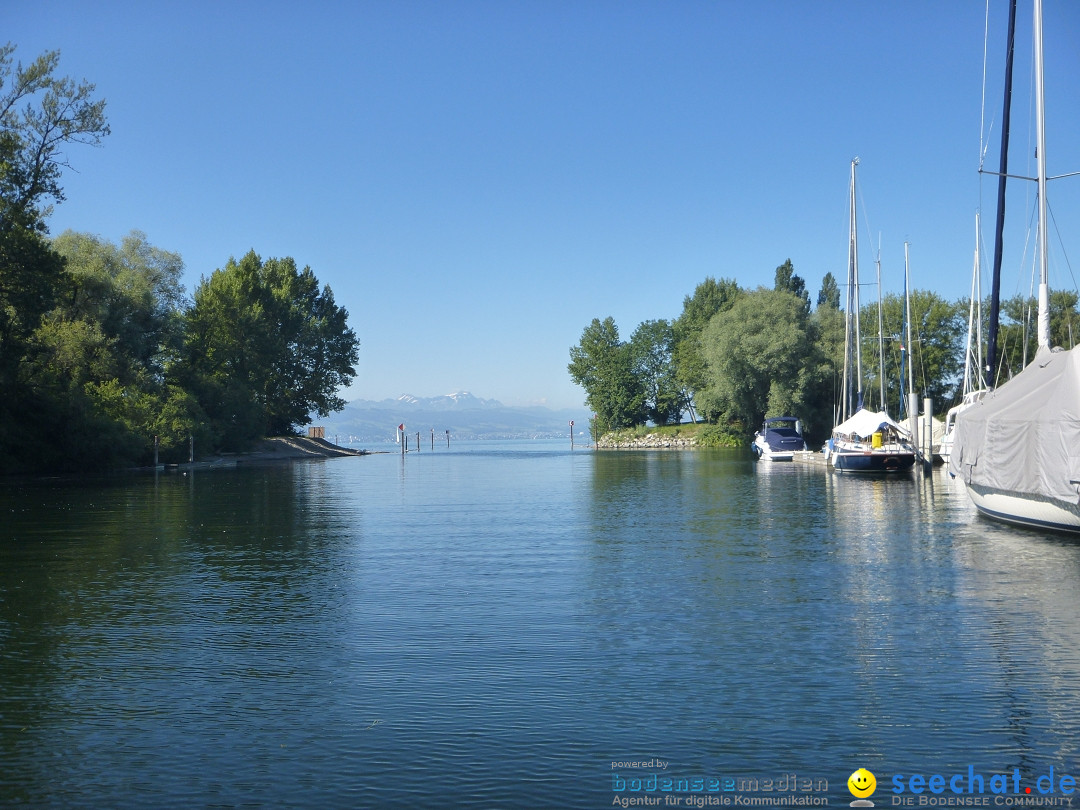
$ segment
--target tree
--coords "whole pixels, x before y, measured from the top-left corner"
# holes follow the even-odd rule
[[[840,309],[840,290],[835,278],[831,272],[827,272],[822,281],[822,285],[817,298],[817,307],[825,306],[835,309]]]
[[[32,424],[50,410],[28,386],[27,374],[21,373],[31,351],[32,337],[63,292],[66,281],[63,261],[43,236],[50,203],[64,199],[59,181],[62,169],[68,166],[65,148],[74,142],[95,145],[110,131],[104,117],[104,101],[93,101],[93,85],[55,76],[60,54],[50,51],[37,58],[29,67],[13,66],[14,45],[0,46],[0,392],[0,463],[7,468],[38,459],[27,440]]]
[[[804,301],[805,310],[809,313],[810,307],[809,294],[806,289],[805,282],[801,277],[794,273],[792,261],[788,258],[784,263],[776,268],[775,274],[774,291],[789,291]]]
[[[912,333],[913,347],[908,348],[904,325],[906,303],[903,295],[895,293],[886,294],[882,301],[885,353],[885,385],[887,410],[895,416],[900,412],[901,374],[903,388],[907,389],[907,371],[902,372],[901,347],[909,354],[904,362],[912,362],[915,392],[943,406],[952,400],[957,383],[963,372],[963,341],[966,334],[966,310],[927,290],[911,290]],[[877,324],[878,310],[875,302],[861,309],[864,366],[863,380],[867,404],[876,402],[879,388],[879,343],[877,333],[864,327]]]
[[[325,285],[320,292],[318,281],[309,267],[299,271],[293,258],[261,260],[252,250],[238,262],[233,259],[199,284],[185,319],[185,347],[175,375],[186,389],[193,391],[213,423],[218,441],[229,447],[243,446],[247,441],[265,435],[285,434],[308,422],[312,413],[324,416],[345,406],[337,391],[353,379],[358,355],[358,340],[347,324],[348,311],[336,305],[331,289]]]
[[[675,377],[672,356],[674,345],[674,332],[670,323],[662,319],[642,322],[631,336],[630,344],[635,372],[645,390],[648,416],[656,425],[665,425],[678,420],[681,414],[684,402],[681,390]]]
[[[1018,373],[1033,359],[1037,350],[1037,300],[1022,296],[1015,296],[1001,302],[998,345],[1000,355],[996,372],[998,384]],[[1072,290],[1051,290],[1049,300],[1051,345],[1072,348],[1080,336],[1080,316],[1077,312],[1078,295]],[[988,302],[984,307],[984,312],[990,311]]]
[[[0,196],[7,216],[20,215],[23,224],[43,230],[49,199],[60,202],[64,199],[59,180],[62,169],[69,166],[63,149],[70,144],[77,143],[97,146],[110,131],[104,115],[105,100],[93,100],[95,85],[55,76],[60,57],[59,51],[45,52],[25,69],[20,62],[12,71],[14,44],[0,47],[0,151]]]
[[[144,234],[132,232],[119,248],[94,236],[68,232],[55,239],[52,246],[65,263],[65,294],[35,330],[21,368],[21,382],[36,404],[33,421],[47,415],[52,428],[32,431],[37,436],[34,461],[47,467],[104,466],[150,462],[158,435],[163,459],[185,457],[189,435],[202,436],[204,416],[186,392],[165,382],[165,370],[179,348],[179,305],[183,296],[180,281],[183,265],[179,256],[150,246]]]
[[[845,329],[845,314],[837,308],[825,304],[816,308],[809,318],[809,331],[812,343],[812,352],[807,361],[808,380],[805,410],[801,412],[808,442],[823,441],[830,433],[835,423],[835,406],[840,397],[844,355]]]
[[[672,358],[675,365],[675,376],[682,390],[685,405],[689,408],[693,417],[697,394],[706,388],[708,380],[707,369],[702,353],[701,337],[710,320],[718,313],[730,308],[742,292],[735,280],[707,278],[695,288],[693,295],[684,297],[682,313],[673,325],[674,343]]]
[[[609,316],[602,322],[595,318],[584,331],[578,345],[570,348],[571,361],[567,368],[574,382],[585,389],[586,403],[596,414],[596,426],[601,432],[642,424],[646,421],[646,396],[641,380],[635,373],[633,352],[630,345],[621,341],[615,321]]]
[[[808,366],[814,351],[804,299],[792,292],[760,289],[740,296],[730,309],[715,316],[710,322],[703,336],[704,356],[708,365],[709,385],[703,396],[710,408],[747,433],[767,415],[800,415],[806,406],[812,371]]]

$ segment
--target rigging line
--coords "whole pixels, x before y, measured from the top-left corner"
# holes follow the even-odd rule
[[[923,342],[920,327],[923,316],[919,314],[914,306],[912,306],[912,324],[915,334],[913,339],[913,343],[918,344],[920,357],[919,374],[924,392],[928,390],[928,385],[927,383]],[[911,362],[914,363],[914,346],[910,348]]]
[[[1050,221],[1053,225],[1055,233],[1057,237],[1060,250],[1064,258],[1065,265],[1072,280],[1074,290],[1080,292],[1080,288],[1078,288],[1076,278],[1072,267],[1055,217],[1048,198],[1047,203],[1047,209]]]

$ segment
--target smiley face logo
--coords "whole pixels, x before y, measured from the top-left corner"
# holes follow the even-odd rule
[[[860,768],[849,776],[847,784],[852,795],[858,798],[866,798],[873,794],[876,789],[876,778],[872,773],[864,768]]]

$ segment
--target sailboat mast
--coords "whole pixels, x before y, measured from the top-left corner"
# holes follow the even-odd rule
[[[878,326],[879,348],[879,380],[880,408],[881,412],[887,412],[885,393],[884,354],[883,319],[881,272],[880,249],[880,236],[876,262],[876,270],[878,294]]]
[[[917,398],[915,393],[913,368],[914,364],[914,348],[912,343],[909,265],[909,243],[905,241],[904,247],[905,259],[905,305],[906,337],[908,348],[908,369],[907,367],[909,404],[908,411],[912,440],[914,441],[917,434],[917,421],[918,417]]]
[[[975,288],[974,299],[976,303],[976,358],[974,366],[975,377],[979,378],[979,371],[983,366],[984,358],[983,353],[981,273],[981,214],[976,211],[976,236],[975,259]]]
[[[1047,236],[1046,217],[1047,212],[1046,189],[1045,114],[1044,97],[1042,0],[1034,0],[1034,19],[1033,23],[1036,97],[1038,210],[1038,235],[1040,266],[1040,277],[1038,293],[1038,342],[1040,348],[1050,349]]]
[[[856,391],[858,400],[862,399],[863,391],[861,358],[860,302],[859,287],[857,237],[856,210],[856,167],[859,162],[859,157],[852,159],[851,168],[849,262],[853,303],[854,334],[855,376],[857,383]]]
[[[1001,143],[999,165],[994,255],[991,289],[991,305],[985,374],[985,388],[994,389],[997,358],[997,342],[1000,300],[1000,282],[1003,248],[1003,233],[1010,124],[1016,9],[1016,0],[1011,0],[1010,4],[1007,45]]]

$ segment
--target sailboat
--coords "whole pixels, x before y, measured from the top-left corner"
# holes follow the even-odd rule
[[[976,212],[975,230],[976,234],[976,245],[969,306],[969,314],[965,353],[964,374],[961,391],[961,401],[947,411],[943,436],[940,445],[936,450],[936,454],[944,463],[948,463],[953,446],[956,420],[958,414],[983,398],[986,392],[981,371],[983,366],[982,345],[982,301],[980,247],[981,238],[980,217]]]
[[[914,466],[915,454],[906,431],[883,411],[873,412],[863,406],[857,231],[856,222],[856,168],[860,160],[856,156],[851,163],[849,256],[845,354],[839,421],[825,447],[825,458],[836,470],[858,472],[898,472],[910,470]]]
[[[1050,347],[1047,239],[1046,169],[1042,23],[1042,0],[1034,0],[1034,40],[1037,150],[1039,283],[1038,350],[1034,360],[1019,374],[958,415],[949,471],[961,477],[976,508],[984,515],[1015,524],[1080,533],[1080,346],[1068,351]]]

